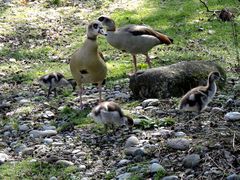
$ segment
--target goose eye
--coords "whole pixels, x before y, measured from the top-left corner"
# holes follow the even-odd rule
[[[98,28],[98,24],[93,24],[94,29],[97,29]]]

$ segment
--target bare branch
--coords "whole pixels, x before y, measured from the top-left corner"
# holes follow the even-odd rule
[[[207,11],[207,12],[211,12],[215,13],[218,12],[222,12],[219,10],[209,10],[208,6],[207,6],[206,2],[205,2],[202,0],[200,0],[201,4],[202,2],[205,7],[206,7]]]

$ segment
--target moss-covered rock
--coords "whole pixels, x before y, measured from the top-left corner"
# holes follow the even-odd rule
[[[199,85],[205,85],[207,81],[208,74],[212,71],[219,71],[224,80],[217,82],[217,86],[221,89],[224,85],[226,80],[226,74],[224,69],[216,63],[208,61],[184,61],[172,65],[156,68],[149,69],[145,71],[139,71],[134,75],[130,77],[130,87],[135,97],[148,98],[160,98],[179,97],[181,96],[191,89]]]

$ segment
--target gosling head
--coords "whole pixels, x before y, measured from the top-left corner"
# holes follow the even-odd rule
[[[103,28],[102,23],[99,21],[95,21],[93,22],[88,25],[87,32],[88,37],[93,38],[97,38],[95,37],[99,35],[99,34],[103,35],[107,35],[107,34]]]
[[[209,79],[211,82],[222,79],[223,80],[223,78],[221,78],[221,76],[219,72],[215,71],[213,73],[212,71],[209,75]]]
[[[108,31],[115,31],[115,22],[111,19],[110,18],[105,16],[102,16],[98,18],[99,21],[105,26],[106,26]]]

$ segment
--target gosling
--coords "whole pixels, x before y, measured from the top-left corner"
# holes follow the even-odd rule
[[[57,88],[66,87],[66,86],[69,87],[69,86],[73,88],[74,91],[76,85],[76,81],[74,84],[74,81],[72,79],[66,80],[68,79],[65,79],[64,75],[58,72],[54,72],[56,73],[51,73],[43,76],[39,78],[38,82],[42,85],[48,87],[48,91],[47,98],[49,98],[52,91],[54,91],[54,95],[56,98],[57,94]]]
[[[121,127],[126,127],[126,126],[130,129],[133,127],[134,123],[132,118],[124,114],[120,107],[117,103],[111,101],[107,102],[107,101],[101,103],[92,109],[92,111],[88,116],[94,119],[94,121],[105,126],[105,129],[108,130],[108,128],[112,129],[113,131],[117,130],[115,129]]]
[[[217,89],[217,87],[215,81],[220,79],[221,77],[219,72],[211,72],[208,76],[207,86],[199,86],[192,89],[184,95],[180,101],[179,108],[181,110],[191,112],[196,112],[199,114],[206,108],[209,103],[213,98],[216,93]]]

